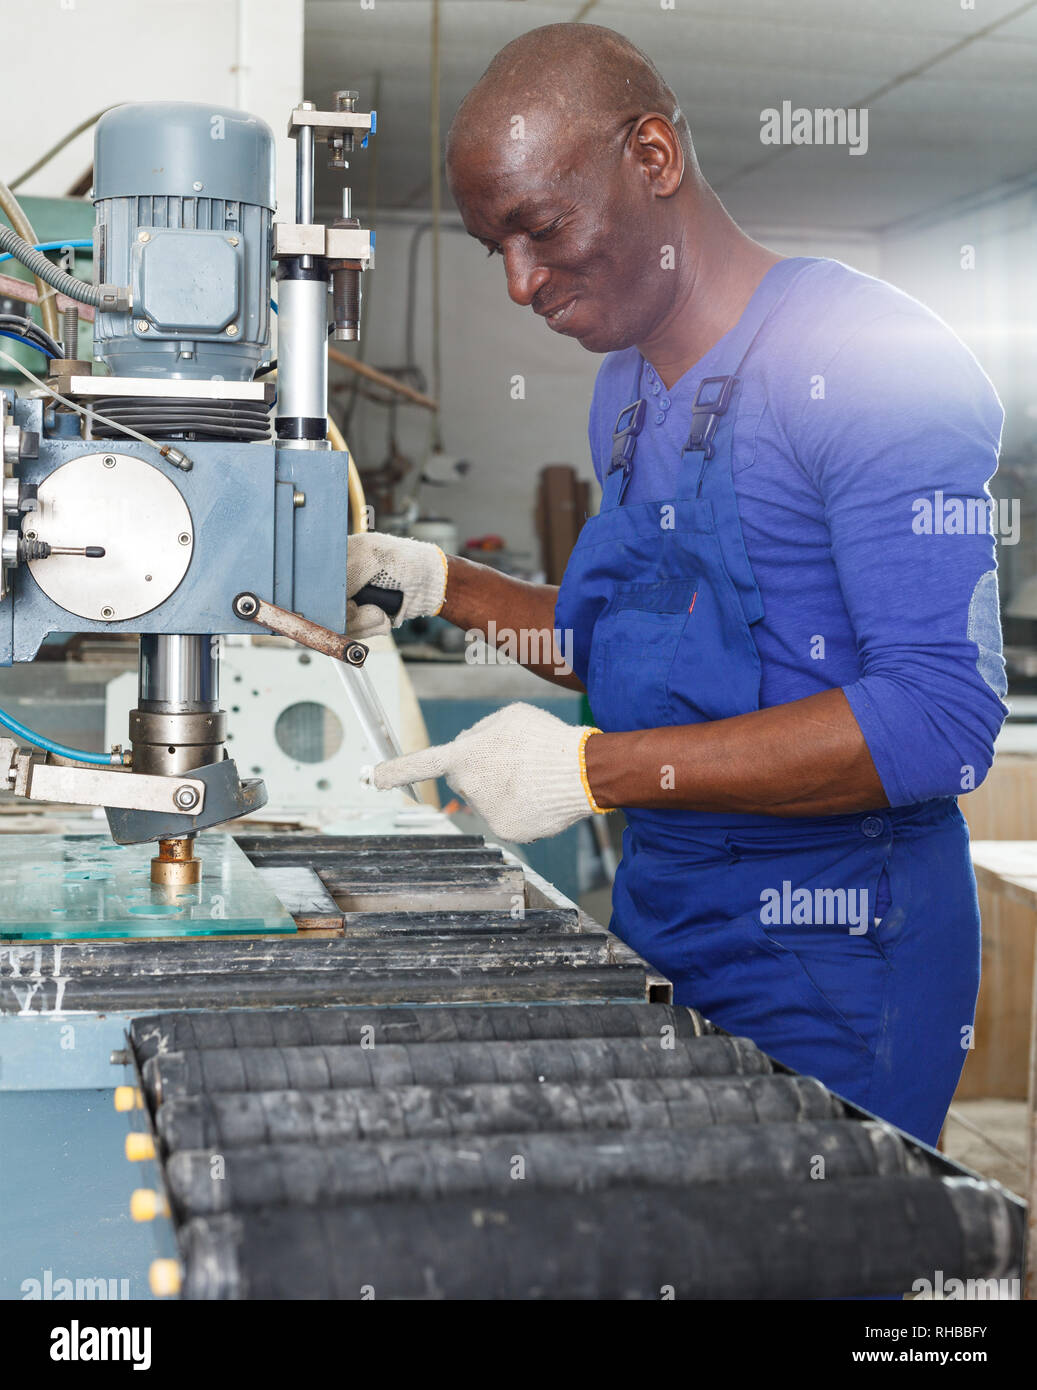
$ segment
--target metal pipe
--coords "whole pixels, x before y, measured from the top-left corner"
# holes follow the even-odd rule
[[[296,222],[300,225],[312,225],[314,209],[314,132],[312,127],[306,126],[299,129],[297,136],[296,181]],[[305,101],[300,104],[302,109],[309,110],[314,109],[314,103]]]
[[[327,449],[327,307],[328,283],[327,279],[291,278],[282,274],[278,282],[278,389],[277,422],[285,422],[277,430],[280,447]],[[287,422],[310,422],[296,426]]]
[[[140,639],[139,704],[142,709],[166,713],[191,713],[216,711],[219,699],[219,641],[207,635],[142,634]]]
[[[315,141],[313,128],[306,126],[299,129],[296,136],[296,223],[300,225],[311,225],[314,221],[314,157]],[[313,267],[314,258],[308,255],[300,258],[301,265],[308,270]],[[316,109],[313,101],[302,101],[299,106],[306,111]]]
[[[327,351],[328,358],[335,363],[383,388],[387,391],[413,404],[429,410],[435,411],[439,409],[437,401],[371,366],[357,357],[350,357],[340,350],[329,345]]]

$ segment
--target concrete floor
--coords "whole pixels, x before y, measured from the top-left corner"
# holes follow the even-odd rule
[[[948,1157],[985,1177],[996,1180],[1015,1193],[1023,1196],[1026,1180],[1026,1105],[1023,1101],[991,1098],[957,1102],[953,1105],[942,1135],[942,1150]]]

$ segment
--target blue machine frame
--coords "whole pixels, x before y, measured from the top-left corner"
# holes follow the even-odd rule
[[[43,401],[21,397],[14,404],[15,423],[40,434],[39,458],[19,463],[19,479],[36,485],[71,459],[109,449],[146,460],[178,488],[192,515],[195,539],[192,560],[175,593],[149,613],[123,621],[107,622],[78,618],[46,596],[23,564],[10,573],[11,592],[0,604],[0,666],[33,660],[47,634],[93,632],[216,634],[257,631],[255,624],[233,616],[233,596],[245,589],[336,631],[345,631],[348,494],[348,455],[342,452],[283,449],[260,443],[196,443],[188,446],[194,467],[187,473],[161,459],[156,449],[129,439],[114,442],[48,437],[43,434]],[[296,492],[304,495],[304,505],[296,506]]]

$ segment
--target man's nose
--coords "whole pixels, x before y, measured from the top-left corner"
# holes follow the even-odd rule
[[[549,278],[549,271],[542,267],[536,267],[531,256],[516,248],[507,248],[504,253],[505,267],[508,293],[513,302],[524,307],[529,306],[536,294]]]

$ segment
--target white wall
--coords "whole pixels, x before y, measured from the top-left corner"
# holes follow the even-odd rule
[[[537,557],[533,511],[538,471],[546,463],[570,463],[585,478],[594,479],[585,432],[595,374],[602,359],[554,333],[528,309],[522,309],[507,298],[502,262],[461,231],[449,230],[442,233],[442,427],[446,452],[470,459],[473,468],[466,478],[446,488],[422,488],[420,498],[424,512],[453,517],[459,525],[461,539],[489,533],[502,534],[512,549]],[[386,213],[378,219],[376,267],[365,282],[365,359],[374,365],[398,365],[404,362],[407,254],[411,235],[426,215],[406,219]],[[868,238],[810,236],[753,228],[754,235],[784,254],[832,255],[868,273],[878,273],[878,247]],[[362,466],[376,465],[386,453],[387,411],[362,401],[355,412],[349,443]],[[418,363],[431,377],[431,236],[422,238],[417,280],[416,351]],[[428,412],[405,406],[398,411],[398,443],[418,463],[428,450]],[[511,380],[516,374],[525,378],[525,400],[511,400]]]
[[[990,486],[993,493],[1019,508],[1021,540],[998,547],[1001,596],[1010,603],[1037,570],[1037,248],[1037,204],[1033,191],[1017,193],[929,227],[885,239],[882,248],[882,272],[901,287],[923,299],[952,326],[976,354],[997,389],[1006,412],[1000,470]]]
[[[1037,210],[1034,192],[1026,192],[920,230],[884,238],[881,247],[881,274],[925,302],[946,320],[972,349],[997,387],[1006,410],[1005,449],[1014,450],[1037,435]],[[974,269],[963,264],[965,248],[974,248]]]
[[[278,138],[279,199],[291,212],[294,199],[294,146],[285,135],[288,113],[303,95],[303,0],[2,0],[4,51],[0,91],[0,177],[9,182],[79,122],[112,103],[151,100],[209,101],[248,110],[269,122]],[[85,132],[17,192],[26,194],[63,195],[92,162],[92,132]]]

